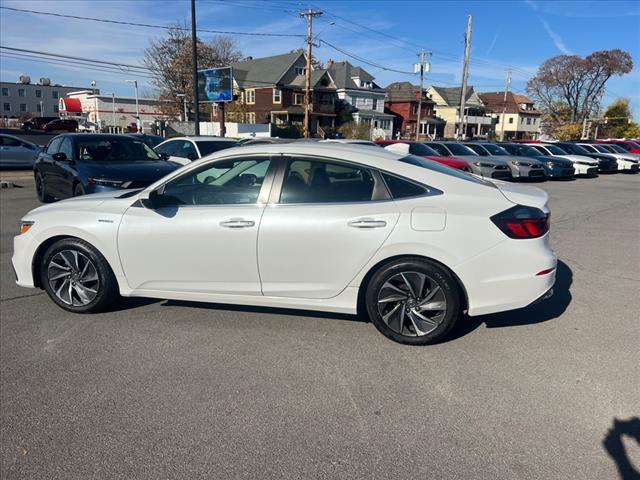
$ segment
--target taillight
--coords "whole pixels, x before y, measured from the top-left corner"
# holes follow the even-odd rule
[[[491,217],[492,222],[504,233],[510,238],[519,239],[527,239],[543,237],[549,230],[549,216],[541,210],[537,208],[527,206],[517,205]]]

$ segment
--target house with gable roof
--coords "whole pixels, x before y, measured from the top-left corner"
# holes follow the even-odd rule
[[[434,112],[437,116],[446,122],[444,133],[444,138],[457,138],[459,133],[463,133],[462,137],[466,138],[481,137],[492,137],[494,133],[494,120],[490,114],[487,114],[486,107],[473,86],[468,86],[466,94],[465,113],[466,121],[466,132],[459,132],[462,118],[460,114],[461,87],[444,87],[430,86],[427,90],[427,96],[435,103]]]
[[[542,113],[534,107],[534,101],[524,96],[516,94],[512,92],[507,92],[505,104],[505,96],[504,92],[488,92],[479,94],[487,109],[497,121],[496,126],[496,135],[499,137],[504,129],[504,140],[519,139],[536,139],[541,135],[541,130],[540,126]]]
[[[393,115],[385,112],[384,107],[386,91],[375,83],[373,76],[360,67],[355,67],[347,61],[334,62],[330,59],[327,63],[327,69],[335,85],[338,99],[351,110],[354,121],[359,124],[364,124],[371,127],[372,136],[383,136],[390,139],[393,134]]]
[[[239,98],[225,116],[228,121],[237,121],[245,123],[271,123],[277,126],[295,126],[302,129],[304,121],[304,104],[306,81],[306,59],[303,50],[298,50],[285,54],[259,58],[249,58],[232,64],[234,83],[234,93]],[[322,127],[332,127],[335,123],[335,111],[336,87],[327,70],[311,70],[311,91],[312,99],[311,106],[310,130],[313,135]]]

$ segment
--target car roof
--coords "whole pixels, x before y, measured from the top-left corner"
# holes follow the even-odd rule
[[[57,135],[59,136],[76,138],[89,139],[112,139],[116,138],[118,139],[137,140],[130,135],[126,134],[116,134],[94,133],[75,133],[64,133]]]
[[[211,136],[200,136],[184,136],[168,138],[167,140],[181,140],[204,141],[213,141],[211,142],[218,141],[238,141],[234,138],[225,137]]]

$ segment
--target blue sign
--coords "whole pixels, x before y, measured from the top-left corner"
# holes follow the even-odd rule
[[[200,102],[228,102],[233,100],[233,80],[231,67],[222,67],[203,70],[198,70],[198,78],[199,98]]]

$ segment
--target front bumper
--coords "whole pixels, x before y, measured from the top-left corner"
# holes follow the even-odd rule
[[[11,260],[16,278],[16,284],[22,287],[35,288],[32,266],[33,266],[33,259],[38,246],[36,239],[28,232],[27,233],[18,235],[14,237],[13,246],[14,244],[13,255]]]

